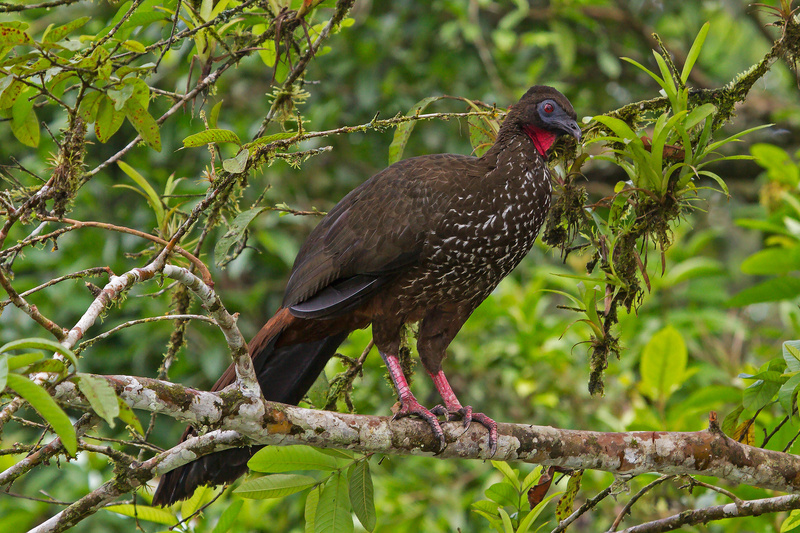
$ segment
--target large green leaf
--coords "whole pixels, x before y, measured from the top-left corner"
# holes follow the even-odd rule
[[[652,337],[643,350],[640,366],[642,391],[653,399],[664,401],[682,384],[686,375],[687,357],[687,349],[681,333],[672,326],[667,326]]]
[[[757,303],[780,301],[793,299],[800,296],[800,278],[784,276],[768,280],[751,287],[746,288],[727,301],[728,307],[741,307]]]
[[[55,432],[59,436],[64,447],[70,455],[75,456],[77,449],[77,437],[73,426],[68,417],[46,390],[27,378],[10,372],[7,377],[7,385],[28,402],[51,426]]]
[[[368,461],[364,460],[353,464],[348,471],[349,485],[349,497],[352,508],[356,516],[366,530],[371,532],[375,529],[376,523],[376,513],[374,501],[374,494],[373,483]]]
[[[286,472],[300,470],[335,470],[342,465],[333,457],[325,454],[310,446],[302,445],[293,445],[291,446],[270,446],[260,449],[248,462],[248,467],[255,472],[273,473]]]
[[[763,249],[755,253],[744,260],[741,265],[742,272],[753,275],[782,274],[786,274],[793,272],[800,271],[800,246],[788,248],[780,248],[776,247]]]
[[[316,484],[317,480],[309,476],[294,474],[274,474],[249,480],[241,484],[234,492],[243,498],[256,499],[261,499],[278,498],[299,492]]]
[[[337,472],[327,483],[321,493],[315,518],[315,533],[352,533],[354,529],[348,493],[348,485],[346,477],[342,472]]]

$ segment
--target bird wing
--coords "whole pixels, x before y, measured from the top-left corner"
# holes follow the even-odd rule
[[[331,317],[348,310],[367,299],[404,269],[414,265],[419,257],[428,234],[436,227],[451,203],[463,190],[465,180],[475,179],[476,157],[448,154],[441,154],[407,159],[392,165],[374,176],[352,191],[337,204],[311,233],[298,254],[285,293],[283,304],[296,316],[306,318]]]

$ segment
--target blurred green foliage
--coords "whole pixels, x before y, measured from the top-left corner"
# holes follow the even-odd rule
[[[304,131],[323,131],[406,113],[424,98],[450,94],[504,108],[535,82],[554,85],[568,95],[580,116],[594,116],[658,94],[650,75],[619,59],[627,56],[656,72],[654,30],[682,64],[705,21],[711,28],[686,85],[701,88],[721,87],[764,56],[779,31],[764,26],[775,18],[736,2],[654,2],[646,0],[461,1],[446,0],[357,1],[346,23],[318,52],[286,105],[272,107],[300,52],[287,43],[267,35],[269,18],[251,16],[177,42],[162,57],[159,48],[141,55],[152,42],[171,39],[176,1],[144,0],[111,41],[97,45],[133,4],[76,2],[0,15],[8,40],[31,35],[82,76],[91,76],[96,92],[80,110],[90,123],[87,148],[76,161],[58,159],[70,118],[51,101],[10,77],[37,69],[55,97],[74,102],[76,78],[59,80],[30,57],[2,65],[0,147],[4,195],[16,202],[62,164],[76,170],[57,207],[73,219],[105,222],[168,238],[215,176],[213,169],[237,156],[237,141],[212,148],[184,141],[211,128],[233,132],[237,140],[252,140],[272,108],[281,111],[262,134],[281,136],[298,129],[297,111]],[[800,328],[798,267],[800,232],[800,109],[793,72],[779,61],[752,92],[728,135],[770,122],[777,125],[746,138],[756,162],[734,161],[709,168],[724,179],[732,198],[701,189],[699,209],[668,226],[672,243],[659,260],[644,263],[650,285],[638,311],[618,314],[619,359],[609,360],[603,396],[590,396],[587,346],[593,326],[576,321],[561,293],[577,294],[575,276],[584,276],[589,257],[573,253],[564,260],[541,244],[475,313],[452,345],[446,364],[455,392],[498,420],[604,431],[652,430],[693,431],[707,427],[709,410],[719,413],[726,431],[756,445],[796,452],[797,344]],[[388,164],[392,132],[364,131],[303,141],[298,150],[333,147],[302,162],[273,160],[242,179],[207,236],[196,232],[181,245],[189,250],[198,244],[227,308],[240,313],[239,325],[248,338],[279,305],[286,276],[299,246],[318,218],[289,212],[328,211],[346,192]],[[530,465],[496,466],[466,461],[387,457],[368,463],[373,473],[377,531],[485,531],[490,523],[471,505],[486,497],[493,503],[476,506],[503,524],[502,508],[515,528],[530,509],[521,502],[498,502],[498,485],[516,480],[519,495],[537,474]],[[118,274],[146,263],[156,248],[133,235],[86,227],[4,257],[2,265],[19,293],[64,274],[105,265]],[[306,531],[309,491],[279,499],[241,499],[230,490],[176,531]],[[81,351],[81,372],[157,376],[174,325],[163,320],[124,329]],[[15,482],[10,492],[72,502],[112,477],[112,465],[104,455],[82,452],[77,460],[39,468]],[[191,322],[168,379],[207,390],[230,362],[223,337],[207,323]],[[92,516],[79,526],[84,531],[164,530],[215,497],[210,489],[171,510],[146,515],[124,505]],[[668,481],[651,490],[623,523],[630,525],[691,508],[728,502],[721,494]],[[27,297],[47,318],[71,328],[94,298],[83,282],[105,285],[106,276],[63,282]],[[181,299],[154,283],[138,285],[87,334],[88,338],[122,323],[182,307]],[[439,152],[471,153],[470,127],[464,120],[417,123],[403,148],[404,157]],[[370,355],[350,397],[357,413],[388,414],[394,399],[379,358]],[[24,531],[58,511],[62,506],[0,493],[0,516],[5,532]],[[244,41],[259,49],[233,65],[214,86],[178,108],[154,134],[153,122]],[[614,184],[630,178],[598,156],[584,166],[590,203],[615,195]],[[0,342],[44,336],[48,333],[12,305],[3,305],[0,316]],[[686,531],[780,531],[782,515],[718,522]],[[177,33],[194,27],[240,2],[200,2],[184,4]],[[321,31],[334,2],[325,2],[291,35],[299,48]],[[574,530],[607,530],[619,509],[607,502],[573,525]],[[14,420],[4,428],[2,446],[36,442],[42,430]],[[586,472],[575,506],[614,482],[611,475]],[[177,440],[183,427],[161,416],[150,439],[165,448]],[[339,351],[357,359],[370,340],[370,331],[357,331]],[[4,248],[32,234],[40,222],[26,219],[12,229]],[[412,387],[423,404],[439,403],[429,380],[415,379]],[[427,111],[467,111],[463,101],[432,100]],[[99,167],[139,134],[145,139],[117,163]],[[124,54],[111,71],[95,70],[102,53]],[[93,435],[109,438],[129,438],[123,427],[102,425]],[[546,507],[530,529],[555,527],[554,513]],[[739,486],[738,498],[765,498],[771,491]],[[655,478],[649,475],[631,480],[624,489],[634,493]],[[338,491],[348,478],[343,466],[328,481]],[[23,454],[0,455],[0,471],[12,466]],[[331,379],[346,366],[334,359],[325,371]],[[552,491],[566,491],[567,479],[556,478]],[[266,4],[299,8],[302,2],[274,1]],[[151,496],[142,490],[133,501],[147,504]],[[21,410],[21,419],[38,420],[32,410]],[[748,153],[740,144],[724,155]],[[196,300],[186,310],[202,313]],[[146,428],[149,415],[136,413]]]

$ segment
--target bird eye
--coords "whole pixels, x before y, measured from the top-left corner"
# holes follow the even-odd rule
[[[554,110],[554,106],[553,104],[548,102],[543,107],[544,112],[548,114],[552,113]]]

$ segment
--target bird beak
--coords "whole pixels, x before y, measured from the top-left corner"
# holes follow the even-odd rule
[[[561,122],[562,130],[565,133],[573,136],[576,140],[576,141],[580,142],[582,135],[580,127],[576,121],[570,119],[565,121]]]

